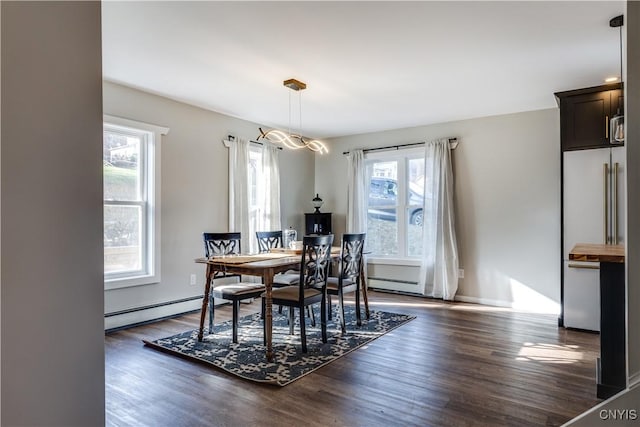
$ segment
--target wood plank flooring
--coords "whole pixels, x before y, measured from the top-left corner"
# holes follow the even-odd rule
[[[144,347],[141,340],[159,338],[198,327],[199,313],[108,334],[105,338],[106,368],[106,419],[109,426],[481,426],[527,426],[560,425],[596,404],[595,368],[599,335],[557,328],[557,316],[516,312],[512,310],[464,303],[445,303],[440,301],[370,291],[370,306],[374,309],[413,314],[417,319],[283,388],[252,383],[218,370]],[[226,306],[216,311],[216,321],[222,321],[231,318],[231,306]],[[259,302],[241,305],[241,315],[260,311]]]

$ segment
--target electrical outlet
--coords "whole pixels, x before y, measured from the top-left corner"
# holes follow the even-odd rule
[[[464,269],[459,269],[458,272],[458,278],[462,279],[463,277],[464,279]]]
[[[190,285],[196,285],[196,274],[191,274],[190,277]]]

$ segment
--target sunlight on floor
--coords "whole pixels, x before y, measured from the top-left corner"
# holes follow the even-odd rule
[[[579,351],[579,346],[575,345],[563,345],[525,342],[519,352],[515,360],[524,361],[545,363],[554,364],[573,364],[584,359],[583,352]]]

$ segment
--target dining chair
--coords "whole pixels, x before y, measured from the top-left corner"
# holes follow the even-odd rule
[[[246,283],[241,281],[241,276],[236,274],[228,274],[217,270],[214,275],[213,280],[232,277],[238,277],[240,282],[215,286],[212,282],[209,297],[209,333],[213,334],[214,318],[215,311],[214,304],[214,298],[221,298],[232,302],[232,339],[233,343],[237,343],[238,322],[240,301],[252,298],[258,298],[265,290],[265,285],[258,283]],[[205,252],[207,258],[224,255],[237,255],[241,253],[241,233],[235,232],[230,233],[203,233]]]
[[[272,249],[277,248],[283,248],[283,244],[282,231],[258,231],[256,234],[259,252],[262,253],[268,252]],[[276,274],[273,278],[273,286],[276,287],[288,286],[297,284],[299,279],[299,272],[292,270],[285,271],[287,272]]]
[[[258,244],[258,249],[260,253],[270,252],[269,251],[274,248],[283,248],[282,230],[276,231],[257,231],[256,236]]]
[[[306,333],[306,318],[303,313],[305,308],[320,301],[322,343],[327,343],[326,320],[326,283],[331,256],[331,250],[334,235],[304,236],[303,241],[303,246],[300,265],[299,281],[297,285],[272,289],[272,304],[289,307],[289,333],[294,334],[294,309],[298,309],[300,318],[301,340],[303,354],[307,352]],[[263,293],[262,306],[264,312],[266,297]]]
[[[330,276],[327,280],[327,295],[328,301],[329,319],[332,319],[332,313],[331,296],[334,295],[338,297],[338,312],[340,316],[341,329],[343,334],[346,332],[344,304],[344,294],[354,292],[355,290],[355,302],[357,325],[361,326],[360,295],[360,282],[361,272],[363,262],[362,257],[366,233],[360,233],[358,234],[343,234],[342,239],[341,252],[337,276]]]

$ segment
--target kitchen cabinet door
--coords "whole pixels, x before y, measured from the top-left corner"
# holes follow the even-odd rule
[[[602,86],[571,91],[556,93],[560,106],[561,138],[561,146],[563,151],[603,147],[610,146],[610,120],[619,111],[623,115],[623,93],[619,85]]]

